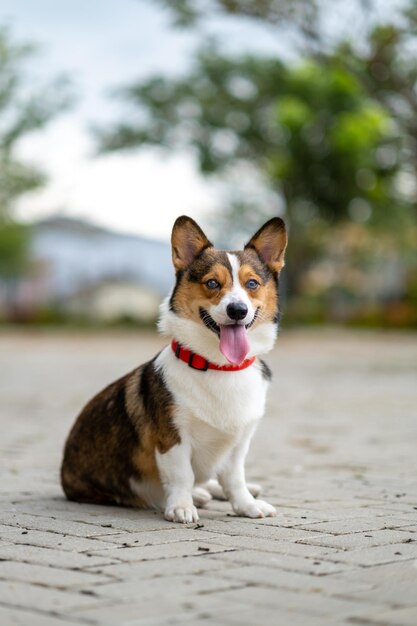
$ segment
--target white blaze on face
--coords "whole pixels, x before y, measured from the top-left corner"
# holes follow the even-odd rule
[[[250,350],[250,346],[247,334],[246,325],[252,322],[255,312],[247,293],[240,283],[239,276],[240,263],[236,255],[228,253],[227,254],[232,270],[232,287],[221,300],[218,305],[210,307],[209,314],[219,326],[220,330],[220,343],[219,348],[223,355],[233,364],[239,364],[243,362]],[[247,306],[248,311],[245,317],[237,322],[229,317],[227,313],[227,308],[229,304],[238,302],[243,303]]]
[[[242,286],[239,279],[240,262],[237,256],[228,252],[227,254],[232,270],[232,289],[226,293],[218,305],[210,306],[209,313],[217,324],[229,324],[234,323],[227,314],[227,307],[230,303],[243,302],[249,308],[246,317],[239,323],[245,325],[250,324],[254,316],[255,312],[249,297],[246,291]]]

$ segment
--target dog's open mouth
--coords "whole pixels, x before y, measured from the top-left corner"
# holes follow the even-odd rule
[[[244,360],[250,349],[249,342],[247,336],[247,330],[254,324],[259,312],[259,307],[255,312],[254,316],[250,323],[246,325],[240,324],[234,324],[218,325],[209,314],[206,310],[200,307],[199,312],[200,317],[206,327],[218,335],[220,342],[220,350],[230,363],[239,364]]]
[[[207,328],[211,330],[219,336],[220,336],[220,328],[219,326],[208,313],[206,310],[201,307],[199,309],[200,320],[201,319]]]
[[[199,310],[200,319],[202,320],[206,327],[211,330],[219,336],[220,336],[220,326],[218,325],[204,308],[200,307]],[[245,327],[247,329],[251,328],[255,322],[258,316],[259,312],[259,306],[255,312],[253,318],[250,323],[246,324]],[[235,324],[230,324],[233,325]]]

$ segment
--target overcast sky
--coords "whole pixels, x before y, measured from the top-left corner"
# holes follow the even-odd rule
[[[132,155],[115,154],[97,157],[94,153],[94,144],[88,131],[90,124],[119,118],[122,110],[121,105],[107,96],[113,88],[151,75],[155,72],[176,73],[183,71],[190,64],[196,43],[195,35],[172,29],[169,15],[152,2],[143,0],[70,0],[58,2],[54,0],[2,0],[0,7],[0,23],[8,23],[14,40],[38,42],[42,48],[40,54],[30,65],[33,81],[39,83],[65,71],[73,82],[79,100],[71,112],[60,116],[43,131],[31,134],[20,145],[20,155],[44,168],[49,177],[49,184],[41,191],[26,195],[18,205],[20,215],[28,220],[56,212],[91,219],[105,226],[162,238],[168,238],[173,221],[178,214],[186,213],[205,222],[209,211],[219,205],[219,193],[199,176],[190,154],[169,155],[157,149],[147,149]],[[216,33],[227,32],[228,47],[239,49],[250,39],[257,49],[274,50],[275,42],[264,30],[221,22],[215,25]]]

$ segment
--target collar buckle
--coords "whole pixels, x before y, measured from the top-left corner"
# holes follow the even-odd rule
[[[203,357],[195,353],[191,352],[190,353],[188,361],[188,365],[193,369],[200,371],[207,371],[209,367],[209,361]]]

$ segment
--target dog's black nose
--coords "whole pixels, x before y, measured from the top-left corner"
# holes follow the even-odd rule
[[[228,316],[232,319],[237,321],[244,319],[248,312],[248,308],[246,303],[237,301],[239,302],[233,302],[228,305],[226,311]]]

